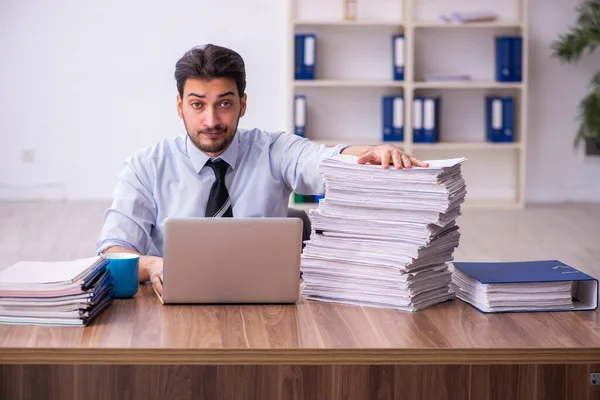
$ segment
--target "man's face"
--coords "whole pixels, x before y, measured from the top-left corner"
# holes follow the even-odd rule
[[[225,151],[233,139],[235,135],[239,120],[245,113],[246,105],[246,93],[240,99],[235,81],[229,78],[217,78],[209,81],[200,79],[188,79],[184,85],[183,98],[177,95],[177,102],[178,114],[182,118],[189,137],[196,147],[211,157],[216,157]]]

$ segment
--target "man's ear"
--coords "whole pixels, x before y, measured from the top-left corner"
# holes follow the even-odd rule
[[[180,118],[183,119],[183,114],[182,109],[183,103],[182,105],[182,100],[179,94],[177,94],[177,111]]]
[[[248,94],[244,94],[241,99],[241,103],[240,118],[244,116],[246,111],[247,95]]]

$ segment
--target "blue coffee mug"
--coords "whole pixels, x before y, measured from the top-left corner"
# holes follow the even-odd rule
[[[114,295],[117,298],[129,298],[133,296],[138,292],[139,282],[139,255],[128,253],[109,253],[104,255],[109,262],[107,267],[113,277]]]

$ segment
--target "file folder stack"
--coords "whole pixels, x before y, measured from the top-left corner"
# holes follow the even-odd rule
[[[451,278],[448,263],[452,261],[454,249],[458,246],[460,235],[456,222],[466,195],[466,185],[461,173],[461,165],[465,158],[429,161],[430,166],[426,168],[414,167],[410,169],[384,169],[379,165],[357,165],[357,157],[340,155],[323,161],[318,170],[324,175],[326,192],[318,207],[310,212],[312,227],[311,237],[303,251],[301,265],[303,277],[302,294],[306,299],[415,311],[451,299],[454,295],[450,288]]]
[[[13,324],[54,325],[83,326],[87,325],[112,302],[113,294],[112,277],[107,268],[108,261],[102,256],[65,262],[19,262],[0,272],[0,323]]]
[[[539,261],[505,262],[458,262],[453,264],[452,287],[457,297],[485,313],[498,312],[555,311],[594,310],[598,305],[598,281],[590,276],[557,260],[543,260]]]

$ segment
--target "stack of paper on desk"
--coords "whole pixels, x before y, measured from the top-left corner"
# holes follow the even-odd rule
[[[65,262],[19,262],[0,272],[0,323],[52,325],[86,325],[111,303],[113,295],[112,277],[106,267],[108,261],[102,256]]]
[[[438,160],[428,161],[429,167],[397,170],[393,167],[385,169],[378,165],[357,165],[357,157],[341,155],[324,161],[319,168],[326,181],[326,196],[310,214],[313,230],[302,255],[302,293],[308,299],[392,308],[415,311],[449,299],[454,296],[450,288],[451,274],[447,266],[459,241],[460,235],[455,220],[460,214],[460,207],[466,197],[466,186],[461,174],[461,164],[465,159]]]
[[[452,278],[452,287],[458,298],[472,305],[483,312],[552,311],[581,310],[592,310],[598,307],[598,281],[590,276],[557,260],[543,260],[539,261],[505,262],[455,262]]]

